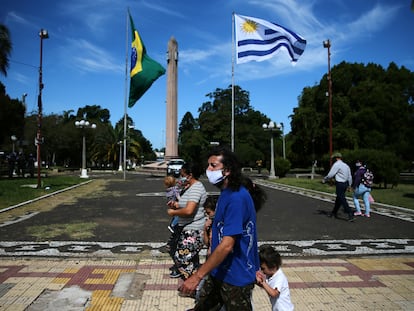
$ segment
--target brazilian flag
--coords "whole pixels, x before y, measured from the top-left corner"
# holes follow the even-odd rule
[[[129,100],[128,107],[133,107],[137,100],[139,100],[146,91],[150,88],[154,81],[158,79],[161,75],[165,74],[165,68],[148,56],[144,45],[140,37],[138,32],[135,28],[131,15],[129,14],[132,32],[132,41],[130,81]]]

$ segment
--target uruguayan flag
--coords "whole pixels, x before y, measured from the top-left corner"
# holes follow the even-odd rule
[[[274,56],[282,49],[288,52],[292,62],[296,62],[305,49],[306,45],[306,40],[290,30],[271,22],[257,18],[239,15],[235,14],[236,54],[237,64],[252,61],[261,61],[266,60]]]

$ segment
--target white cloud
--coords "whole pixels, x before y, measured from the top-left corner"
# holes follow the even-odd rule
[[[75,67],[82,72],[111,72],[116,73],[121,75],[124,70],[124,66],[120,63],[118,59],[115,60],[110,54],[110,53],[87,41],[83,39],[68,39],[69,44],[64,50],[64,58],[71,66]]]
[[[348,26],[349,31],[351,34],[364,36],[369,35],[382,29],[388,25],[391,21],[397,14],[400,7],[398,6],[390,6],[376,5],[373,9],[367,12],[354,21],[351,22]]]
[[[140,4],[141,5],[156,11],[163,13],[167,15],[181,18],[185,18],[185,16],[176,10],[174,10],[170,9],[165,6],[161,6],[156,4],[152,1],[151,2],[145,1],[141,1]],[[174,2],[169,2],[169,1],[166,3],[173,4],[174,6]]]
[[[265,9],[277,18],[277,20],[271,20],[271,21],[282,25],[302,35],[310,29],[320,28],[324,27],[315,16],[313,7],[314,1],[281,0],[275,0],[263,1],[253,0],[248,3]]]
[[[11,11],[7,13],[4,24],[8,25],[14,23],[16,23],[33,28],[38,28],[34,24],[24,17],[25,16],[20,15],[14,11]]]

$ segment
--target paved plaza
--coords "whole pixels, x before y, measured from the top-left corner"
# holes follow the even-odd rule
[[[193,299],[180,297],[176,291],[182,281],[169,278],[168,268],[171,264],[170,260],[147,256],[136,260],[119,260],[27,259],[3,259],[0,263],[0,310],[58,310],[62,311],[67,310],[158,310],[162,311],[185,310],[193,307]],[[289,280],[292,300],[297,310],[414,310],[414,256],[378,257],[346,259],[285,259],[283,269]],[[253,297],[254,310],[270,310],[269,298],[261,288],[255,287]]]
[[[96,196],[88,196],[70,204],[61,204],[49,212],[30,215],[19,220],[0,224],[0,310],[57,310],[61,311],[78,310],[186,310],[194,306],[194,299],[179,296],[177,290],[182,280],[169,278],[169,268],[171,261],[164,249],[168,219],[160,209],[164,208],[163,193],[160,186],[161,178],[150,176],[133,176],[128,182],[116,181],[107,183],[105,191]],[[414,310],[414,229],[412,213],[402,209],[376,205],[370,220],[359,218],[352,224],[340,219],[331,219],[325,216],[332,207],[333,197],[294,189],[281,189],[277,186],[267,184],[263,181],[268,193],[268,203],[258,214],[260,244],[273,244],[283,256],[283,269],[288,278],[295,310]],[[78,217],[95,219],[103,226],[96,229],[101,238],[78,241],[58,237],[52,241],[37,241],[24,233],[24,228],[36,224],[53,224],[63,218],[67,222]],[[253,295],[254,310],[270,310],[269,300],[263,289],[255,287]],[[115,225],[110,226],[103,210],[107,211]],[[76,212],[69,217],[66,212],[75,208]],[[130,224],[127,217],[136,220]],[[215,192],[215,188],[209,188],[208,192]],[[153,225],[147,226],[150,218]]]

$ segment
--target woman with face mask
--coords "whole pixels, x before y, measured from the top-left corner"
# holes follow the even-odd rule
[[[177,237],[175,243],[170,249],[170,254],[173,258],[174,264],[171,268],[170,277],[186,279],[190,277],[195,270],[199,267],[199,253],[203,246],[203,231],[205,218],[204,213],[204,203],[207,197],[207,193],[205,187],[199,180],[201,173],[201,169],[197,166],[190,163],[185,163],[181,169],[181,180],[182,185],[185,190],[181,195],[179,200],[174,202],[172,201],[168,203],[169,208],[167,212],[171,216],[178,216],[178,226]]]

